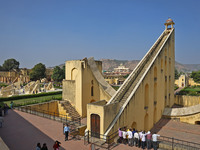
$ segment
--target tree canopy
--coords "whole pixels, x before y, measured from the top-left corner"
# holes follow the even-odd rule
[[[175,79],[178,79],[180,75],[178,72],[178,71],[175,67]]]
[[[10,59],[5,60],[3,66],[2,64],[2,69],[0,66],[0,70],[1,69],[5,71],[11,71],[13,69],[17,69],[18,70],[19,69],[19,65],[20,63],[14,59],[12,58]]]
[[[30,79],[33,81],[39,80],[46,77],[46,73],[44,72],[46,72],[46,68],[44,64],[40,63],[38,64],[36,64],[32,69],[30,75]]]
[[[200,82],[200,71],[193,71],[191,75],[191,76],[194,80],[196,82]]]
[[[58,66],[56,66],[53,71],[52,79],[55,81],[60,82],[65,78],[65,67],[64,65],[62,69]]]
[[[3,67],[0,65],[0,71],[4,71]]]

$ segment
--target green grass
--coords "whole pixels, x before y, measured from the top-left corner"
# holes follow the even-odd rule
[[[180,95],[185,95],[196,96],[200,96],[200,86],[194,86],[190,87],[186,87],[179,92]]]
[[[51,100],[61,100],[62,98],[62,94],[57,94],[55,95],[44,96],[38,97],[28,98],[16,100],[11,100],[14,102],[14,106],[21,106],[26,105],[39,103],[43,102],[47,102]],[[8,107],[11,101],[3,101],[1,102],[7,103]]]
[[[111,86],[117,91],[118,90],[120,86]]]

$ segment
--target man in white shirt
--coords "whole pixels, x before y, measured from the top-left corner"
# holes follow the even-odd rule
[[[143,149],[145,149],[146,138],[147,132],[146,134],[144,130],[141,135],[142,148]]]
[[[123,135],[123,143],[126,144],[127,142],[126,135],[127,137],[127,132],[126,131],[122,131]]]
[[[131,146],[133,145],[132,141],[134,141],[132,139],[133,135],[132,134],[132,130],[130,128],[127,132],[128,136],[128,145]]]
[[[154,132],[154,134],[152,136],[153,146],[154,150],[157,150],[158,146],[157,137],[161,136],[159,135]]]
[[[142,132],[144,131],[140,131],[139,134],[139,142],[138,146],[141,147],[142,141],[141,143],[142,136]]]
[[[139,142],[138,144],[139,140],[139,135],[137,131],[134,133],[135,145],[136,147],[139,146]]]

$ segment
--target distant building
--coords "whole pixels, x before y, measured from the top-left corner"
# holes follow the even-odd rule
[[[200,85],[200,83],[196,83],[193,79],[194,78],[190,78],[186,75],[182,75],[178,78],[180,79],[175,80],[175,84],[179,87],[184,87],[191,86]]]
[[[121,65],[117,67],[119,68],[114,68],[114,72],[119,73],[130,73],[130,69],[128,68],[124,68],[126,67],[122,65],[124,64],[119,64]]]
[[[114,68],[114,71],[112,72],[103,72],[104,76],[104,78],[109,84],[114,85],[119,85],[123,84],[123,83],[127,77],[130,73],[130,69],[129,68],[125,68],[125,65],[124,67],[121,63],[119,67],[118,65],[118,68]]]

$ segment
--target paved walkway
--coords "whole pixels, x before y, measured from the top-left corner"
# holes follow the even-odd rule
[[[74,140],[64,141],[64,137],[62,128],[62,123],[58,122],[48,119],[33,115],[15,110],[9,110],[9,114],[4,118],[4,123],[2,128],[0,128],[0,136],[11,150],[30,150],[35,149],[37,143],[40,142],[42,146],[42,144],[47,142],[48,149],[51,150],[55,140],[61,141],[61,150],[89,150],[89,145],[84,145],[83,140]],[[161,135],[171,137],[177,138],[183,140],[200,143],[200,125],[192,125],[166,119],[164,119],[159,122],[154,129]],[[130,150],[137,149],[139,148],[131,147],[121,144],[113,148],[115,150]],[[100,147],[96,149],[101,150]]]
[[[41,144],[46,143],[47,145],[49,150],[53,150],[53,145],[55,140],[57,140],[61,142],[61,146],[60,150],[89,150],[90,145],[84,145],[84,141],[82,140],[74,140],[64,141],[64,137],[62,127],[63,129],[62,123],[45,118],[15,110],[9,110],[8,116],[7,114],[4,119],[4,123],[2,128],[0,128],[0,136],[11,150],[31,150],[36,148],[36,145],[39,141]],[[118,146],[113,149],[115,150],[131,150],[135,149],[136,150],[137,148],[121,144],[121,145]],[[101,150],[103,149],[97,148],[97,150]]]
[[[174,138],[190,142],[200,143],[200,125],[193,125],[176,121],[175,121],[168,119],[161,119],[154,127],[152,130],[158,132],[158,134],[162,135],[163,136],[170,137],[174,137]]]

